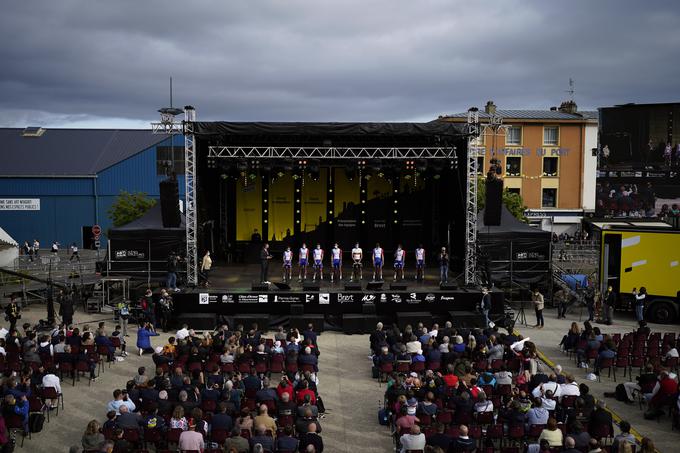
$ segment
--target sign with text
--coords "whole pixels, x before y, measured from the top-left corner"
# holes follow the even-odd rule
[[[0,210],[25,211],[40,211],[40,199],[36,198],[0,198]]]

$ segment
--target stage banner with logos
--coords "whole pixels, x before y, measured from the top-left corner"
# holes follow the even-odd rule
[[[285,240],[286,237],[292,235],[294,230],[294,181],[291,174],[285,174],[284,176],[278,177],[269,183],[269,197],[268,201],[269,217],[269,240],[273,241],[278,240]]]
[[[261,178],[257,177],[252,179],[240,177],[236,185],[236,239],[239,241],[250,241],[256,228],[261,235],[262,215]]]
[[[304,232],[310,232],[316,230],[319,225],[326,221],[327,187],[327,168],[321,168],[318,180],[314,181],[308,174],[305,177],[302,190],[301,217],[302,226],[301,230]]]

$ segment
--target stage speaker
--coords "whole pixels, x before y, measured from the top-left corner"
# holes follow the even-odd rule
[[[252,291],[261,291],[259,292],[268,291],[269,289],[269,285],[265,283],[255,282],[253,282],[252,285]]]
[[[290,309],[290,315],[293,316],[302,316],[304,313],[304,305],[302,304],[291,304]]]
[[[391,290],[402,291],[406,291],[408,287],[408,284],[403,282],[394,282],[390,284],[390,288]]]
[[[282,282],[273,282],[273,283],[277,288],[279,290],[288,291],[292,290],[291,289],[290,285],[287,284]]]
[[[179,192],[178,183],[176,178],[169,178],[159,183],[159,187],[161,210],[162,223],[164,228],[176,228],[180,226],[181,222],[181,218],[179,208]]]
[[[503,185],[503,181],[499,178],[487,178],[485,183],[486,191],[486,195],[484,213],[484,226],[497,226],[501,224],[502,201]]]
[[[362,290],[361,283],[359,282],[346,282],[344,285],[344,290],[347,291],[360,291]]]
[[[320,288],[320,286],[318,282],[304,282],[303,285],[303,291],[311,291],[318,292]]]
[[[364,303],[363,305],[362,303],[362,314],[365,315],[375,315],[376,313],[376,308],[375,304],[368,303]]]
[[[383,285],[383,282],[373,281],[371,281],[367,283],[367,285],[366,289],[369,290],[377,291],[382,289]]]
[[[458,285],[455,283],[441,283],[440,285],[440,289],[443,290],[456,290],[458,289]]]

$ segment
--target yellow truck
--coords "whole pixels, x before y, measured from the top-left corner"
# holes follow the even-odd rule
[[[600,251],[599,273],[600,279],[600,288],[603,292],[610,284],[618,295],[618,309],[631,308],[634,299],[633,290],[645,287],[648,294],[645,305],[645,319],[659,323],[670,323],[678,319],[680,303],[680,231],[672,229],[670,225],[660,222],[624,222],[592,223],[596,239],[599,235]]]

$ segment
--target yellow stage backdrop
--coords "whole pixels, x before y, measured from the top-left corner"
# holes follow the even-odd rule
[[[352,203],[358,206],[360,199],[360,184],[358,176],[357,174],[352,181],[348,180],[343,168],[337,168],[333,169],[335,177],[334,182],[335,186],[334,190],[335,194],[334,209],[334,217],[338,217],[343,211],[343,206]]]
[[[261,178],[249,179],[246,182],[242,176],[236,184],[236,217],[237,221],[236,240],[241,241],[250,241],[253,233],[256,228],[261,235],[262,215]]]
[[[269,226],[268,228],[269,240],[281,240],[285,238],[289,231],[292,236],[294,229],[294,181],[291,174],[286,174],[285,176],[278,178],[274,181],[270,182],[269,189],[268,210],[269,208]]]
[[[387,179],[381,178],[376,175],[372,175],[372,177],[368,180],[367,185],[367,199],[370,200],[376,198],[383,198],[388,197],[392,195],[392,187],[391,182]]]
[[[324,222],[326,218],[327,190],[327,168],[320,168],[320,178],[316,181],[312,180],[308,175],[305,175],[304,183],[302,191],[302,202],[301,207],[302,211],[301,224],[301,231],[306,232],[315,230],[319,224],[319,221]]]

